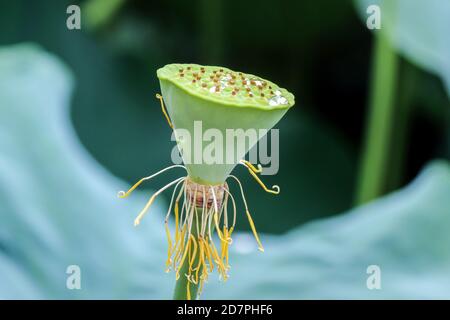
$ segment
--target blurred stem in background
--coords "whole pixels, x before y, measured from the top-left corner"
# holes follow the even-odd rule
[[[397,81],[399,58],[386,35],[383,31],[378,31],[375,36],[374,56],[373,59],[371,89],[369,107],[370,108],[365,143],[362,156],[360,172],[357,187],[356,204],[362,204],[380,196],[386,192],[390,164],[393,139],[392,138],[393,131],[399,129],[394,127],[395,121],[395,94],[397,90]]]
[[[417,68],[406,60],[401,59],[400,72],[399,91],[397,97],[397,101],[394,120],[395,125],[392,134],[390,153],[389,175],[387,179],[386,191],[394,190],[402,186],[404,182],[405,171],[406,167],[406,156],[408,152],[407,146],[409,146],[408,139],[410,128],[410,123],[416,89],[417,89],[416,85],[419,77]]]

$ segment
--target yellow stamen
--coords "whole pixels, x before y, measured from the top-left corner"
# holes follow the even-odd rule
[[[253,171],[253,172],[257,173],[261,173],[262,171],[262,166],[259,164],[257,164],[257,168],[251,163],[248,161],[244,160],[240,160],[241,165],[242,164]]]
[[[246,200],[242,185],[238,178],[233,175],[230,175],[230,177],[234,179],[238,183],[241,193],[242,198],[246,212],[253,234],[258,244],[258,249],[263,252],[264,252],[264,249],[262,245],[258,235],[256,231],[256,227],[255,226],[252,218],[249,211]]]
[[[165,230],[167,238],[168,244],[168,256],[166,264],[166,268],[167,267],[171,264],[172,261],[171,260],[172,251],[174,248],[172,247],[172,243],[170,231],[168,226],[168,222],[166,220],[165,225]],[[167,268],[167,270],[166,273],[168,270]]]
[[[248,170],[249,172],[257,182],[266,192],[274,194],[279,194],[280,192],[280,187],[277,185],[273,185],[272,188],[273,190],[267,188],[265,184],[263,183],[257,175],[256,173],[262,172],[257,169],[250,163],[244,160],[241,160],[240,163],[244,165]]]
[[[156,198],[156,197],[166,189],[173,185],[173,184],[177,183],[183,179],[186,179],[183,177],[175,180],[165,186],[157,191],[150,199],[142,210],[137,217],[134,222],[134,223],[135,226],[139,225],[141,220]]]
[[[252,218],[249,211],[247,209],[246,213],[252,230],[254,236],[258,244],[258,249],[262,252],[264,252],[264,249],[260,240],[255,226]]]
[[[192,270],[192,266],[196,257],[197,249],[197,242],[195,238],[191,234],[191,240],[193,244],[193,252],[191,258],[190,256],[189,265],[189,274],[190,274]]]
[[[189,250],[190,250],[190,237],[187,241],[186,248],[184,249],[184,253],[179,264],[178,265],[176,272],[176,280],[180,279],[178,278],[180,277],[179,272],[185,260]]]
[[[202,239],[204,244],[206,256],[207,256],[209,267],[209,272],[212,272],[214,269],[214,263],[213,265],[211,250],[208,243],[205,239]]]
[[[201,236],[198,240],[199,250],[199,258],[198,263],[196,269],[195,282],[193,283],[197,283],[198,281],[198,275],[202,265],[202,264],[206,263],[204,261],[204,251],[203,244]]]
[[[167,113],[165,108],[163,98],[160,94],[156,94],[156,98],[160,100],[161,108],[164,115],[171,129],[172,128],[173,130],[173,126]]]

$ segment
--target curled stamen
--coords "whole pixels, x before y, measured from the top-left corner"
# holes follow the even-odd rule
[[[266,186],[260,179],[257,175],[255,169],[252,165],[244,160],[240,160],[242,161],[240,163],[244,165],[248,170],[249,172],[257,182],[266,192],[274,194],[279,194],[280,192],[280,187],[277,185],[273,185],[272,188],[273,190],[267,188]]]
[[[157,176],[162,173],[171,169],[179,167],[185,169],[186,171],[186,167],[182,165],[173,165],[159,171],[156,173],[147,177],[142,178],[130,188],[127,192],[121,191],[118,192],[117,196],[120,198],[124,198],[128,197],[131,193],[133,191],[143,182],[147,180],[149,180]]]
[[[156,94],[156,98],[160,100],[161,108],[164,115],[171,129],[172,128],[173,130],[173,126],[167,113],[165,108],[163,98],[160,94]]]

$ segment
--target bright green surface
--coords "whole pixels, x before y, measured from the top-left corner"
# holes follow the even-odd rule
[[[237,107],[252,107],[269,110],[278,109],[287,109],[295,104],[294,96],[285,89],[279,87],[274,83],[254,75],[234,71],[224,67],[212,66],[203,66],[195,64],[169,64],[157,70],[158,79],[169,81],[190,94],[216,103]],[[275,99],[278,95],[285,99],[281,101]]]
[[[161,91],[166,107],[175,130],[179,148],[185,150],[183,158],[191,179],[202,184],[215,185],[224,183],[236,164],[257,141],[246,140],[246,130],[270,129],[281,119],[288,109],[288,105],[283,107],[273,108],[269,106],[255,105],[255,101],[250,101],[236,97],[219,97],[211,98],[208,89],[202,94],[193,89],[179,84],[180,79],[174,80],[167,80],[166,67],[157,71],[160,79]],[[203,156],[204,148],[209,143],[203,142],[203,148],[196,149],[194,139],[198,141],[203,138],[195,134],[194,125],[196,121],[201,121],[202,132],[211,129],[218,130],[223,138],[223,144],[220,145],[222,150],[223,156],[220,164],[207,164],[202,157],[196,164],[195,156]],[[236,140],[226,139],[228,129],[243,129],[236,134]],[[191,139],[182,139],[177,129],[183,129],[189,131]],[[238,140],[246,143],[246,149],[238,149]],[[234,157],[233,161],[227,161],[226,156],[231,153],[227,150],[232,150]],[[175,69],[170,66],[176,74],[181,68],[178,64]],[[224,103],[228,101],[233,101],[233,105]],[[191,158],[186,158],[189,153]]]

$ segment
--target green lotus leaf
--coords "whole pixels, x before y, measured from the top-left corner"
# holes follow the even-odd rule
[[[173,126],[178,145],[191,180],[201,184],[216,185],[224,183],[226,179],[237,163],[257,141],[246,136],[247,130],[270,130],[294,104],[294,96],[286,90],[269,81],[253,75],[236,72],[226,68],[211,66],[203,66],[192,64],[169,64],[157,71],[163,97]],[[222,137],[227,137],[227,130],[234,130],[235,138],[231,142],[228,138],[222,146],[223,161],[215,163],[205,163],[194,159],[197,151],[191,140],[181,137],[179,129],[183,129],[190,133],[190,137],[196,139],[195,123],[201,123],[202,132],[212,129],[218,131]],[[247,141],[244,149],[238,147],[237,141]],[[225,153],[233,155],[233,161],[226,161]],[[203,146],[199,149],[202,155],[205,150]]]
[[[450,97],[450,43],[449,39],[450,25],[450,1],[444,0],[356,0],[355,3],[361,17],[364,21],[368,18],[367,9],[372,5],[379,5],[381,12],[381,30],[373,30],[376,32],[385,32],[392,44],[400,54],[413,63],[429,71],[438,75],[444,82],[448,94]]]

